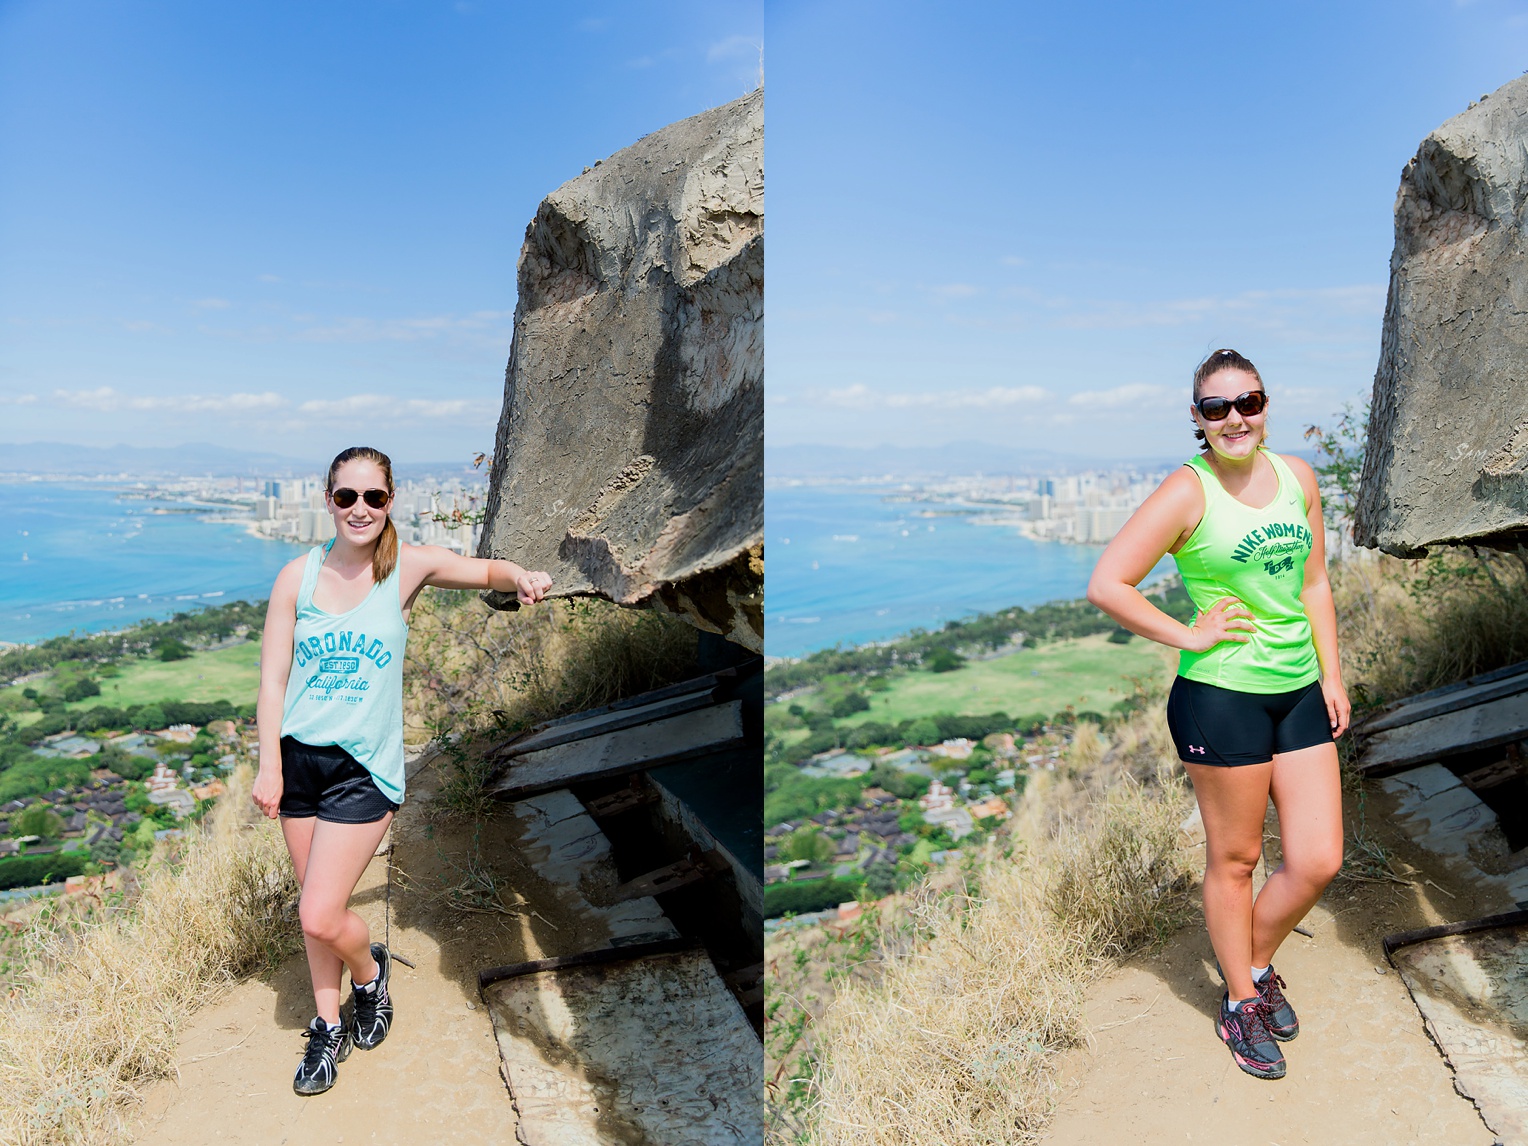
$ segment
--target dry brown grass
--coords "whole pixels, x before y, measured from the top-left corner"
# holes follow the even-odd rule
[[[598,599],[556,600],[512,612],[493,611],[472,594],[430,589],[421,595],[412,614],[404,684],[405,730],[414,741],[433,739],[443,746],[448,770],[436,801],[442,808],[471,816],[482,815],[486,806],[481,791],[487,768],[473,742],[488,734],[496,736],[682,680],[694,672],[697,630],[677,618],[644,609],[625,609]]]
[[[0,1140],[20,1146],[113,1142],[125,1139],[123,1114],[146,1082],[174,1074],[176,1035],[185,1018],[225,982],[271,967],[300,946],[295,909],[297,889],[278,827],[249,813],[249,770],[239,769],[209,820],[174,854],[157,855],[143,870],[138,893],[124,902],[84,912],[67,903],[37,915],[21,940],[27,950],[10,995],[0,1003]]]
[[[598,599],[555,600],[513,612],[493,611],[471,594],[430,589],[420,596],[411,619],[405,698],[407,726],[417,733],[434,734],[442,721],[513,728],[592,707],[663,685],[693,671],[697,631],[682,620],[650,610],[625,609]]]
[[[1421,561],[1406,561],[1366,551],[1355,552],[1331,568],[1346,683],[1356,704],[1372,706],[1528,659],[1528,559],[1524,555],[1464,550],[1444,551]]]
[[[803,1117],[775,1118],[771,1135],[776,1142],[805,1141],[817,1146],[943,1144],[962,1146],[1033,1141],[1053,1103],[1052,1061],[1056,1052],[1081,1042],[1084,988],[1117,958],[1178,928],[1190,915],[1190,863],[1178,837],[1189,796],[1157,754],[1164,734],[1148,725],[1163,719],[1156,709],[1123,725],[1107,753],[1097,735],[1082,738],[1068,769],[1035,778],[1024,800],[1030,811],[1005,856],[994,844],[953,894],[926,886],[903,905],[904,926],[884,929],[873,972],[845,976],[815,1026],[816,1067]]]

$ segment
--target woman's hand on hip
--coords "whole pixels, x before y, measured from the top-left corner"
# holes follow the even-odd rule
[[[1349,726],[1351,710],[1351,705],[1342,682],[1323,678],[1321,682],[1321,688],[1327,709],[1334,739],[1342,736]]]
[[[265,816],[272,819],[277,818],[284,789],[284,780],[280,769],[269,769],[262,767],[258,772],[251,793],[251,799]]]
[[[1238,599],[1227,597],[1219,600],[1209,609],[1199,614],[1190,628],[1192,642],[1188,647],[1188,651],[1199,653],[1207,652],[1223,641],[1246,643],[1256,629],[1251,613]]]

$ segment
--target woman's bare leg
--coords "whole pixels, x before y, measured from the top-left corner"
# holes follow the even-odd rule
[[[1232,767],[1185,763],[1194,788],[1206,834],[1207,864],[1203,887],[1205,923],[1232,1000],[1248,999],[1258,994],[1251,979],[1253,903],[1252,877],[1262,849],[1263,829],[1274,766],[1273,762]]]
[[[347,966],[355,982],[365,983],[376,977],[379,968],[370,953],[369,929],[359,915],[348,909],[348,900],[392,819],[391,812],[375,823],[353,825],[332,823],[311,818],[282,819],[283,830],[302,892],[299,908],[318,1016],[330,1023],[338,1022],[342,973]]]
[[[1340,779],[1336,744],[1329,743],[1274,756],[1271,795],[1279,816],[1282,862],[1258,892],[1252,915],[1252,961],[1255,966],[1267,966],[1285,937],[1312,907],[1342,866],[1343,836]]]

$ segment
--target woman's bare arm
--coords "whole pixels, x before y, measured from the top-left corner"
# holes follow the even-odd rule
[[[277,816],[283,788],[280,743],[285,694],[293,656],[297,598],[306,557],[288,563],[279,574],[272,588],[261,644],[260,679],[257,708],[259,768],[251,797],[263,813],[272,819]]]
[[[1322,690],[1326,700],[1334,736],[1340,736],[1347,729],[1351,708],[1343,683],[1338,644],[1335,606],[1326,565],[1324,542],[1324,523],[1317,479],[1311,467],[1298,457],[1283,457],[1300,482],[1307,506],[1307,520],[1312,536],[1312,547],[1305,564],[1301,600],[1311,627],[1312,637],[1321,671]]]
[[[1173,648],[1203,653],[1225,639],[1244,644],[1254,626],[1247,609],[1231,597],[1218,602],[1189,626],[1167,615],[1140,592],[1137,585],[1165,555],[1191,534],[1204,513],[1203,491],[1196,476],[1181,466],[1152,493],[1111,541],[1095,567],[1088,588],[1086,599],[1132,632]]]
[[[531,572],[509,560],[466,557],[439,546],[407,546],[399,558],[408,562],[405,598],[410,604],[421,588],[428,585],[451,589],[491,590],[506,593],[514,593],[521,604],[531,604],[541,600],[551,585],[551,577],[543,572]]]

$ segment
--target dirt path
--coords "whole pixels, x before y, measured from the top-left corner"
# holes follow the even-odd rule
[[[1304,921],[1315,937],[1290,936],[1276,962],[1301,1021],[1300,1036],[1285,1047],[1289,1075],[1276,1083],[1242,1074],[1214,1032],[1213,1021],[1223,989],[1214,973],[1213,954],[1201,927],[1188,927],[1161,951],[1136,958],[1090,990],[1086,1013],[1093,1046],[1069,1056],[1062,1070],[1064,1096],[1042,1141],[1051,1146],[1128,1142],[1142,1146],[1204,1142],[1227,1146],[1291,1146],[1295,1144],[1491,1146],[1495,1139],[1469,1101],[1454,1092],[1449,1066],[1425,1033],[1422,1020],[1399,976],[1384,961],[1379,940],[1388,933],[1501,909],[1444,877],[1441,867],[1392,830],[1383,836],[1416,886],[1337,883]]]
[[[234,985],[222,1001],[198,1012],[181,1035],[178,1080],[151,1087],[135,1125],[136,1141],[161,1146],[309,1143],[514,1143],[516,1118],[499,1066],[491,1022],[476,993],[476,972],[481,968],[598,946],[585,921],[558,914],[561,896],[525,865],[515,844],[516,823],[503,813],[478,826],[453,826],[432,813],[433,770],[426,766],[410,783],[410,796],[392,829],[395,878],[391,898],[391,947],[417,964],[415,969],[395,964],[392,991],[397,1013],[388,1041],[371,1052],[355,1051],[341,1067],[336,1087],[324,1095],[301,1099],[290,1087],[304,1044],[299,1034],[313,1015],[313,1005],[304,958],[289,959],[270,979]],[[473,857],[507,891],[505,902],[528,898],[536,913],[462,912],[449,906],[443,890],[463,880]],[[379,855],[368,867],[352,903],[379,939],[383,936],[387,862]]]

